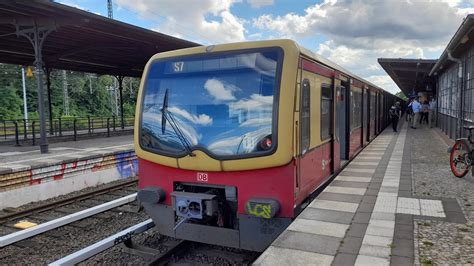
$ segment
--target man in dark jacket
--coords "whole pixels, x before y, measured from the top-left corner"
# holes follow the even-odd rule
[[[389,108],[389,113],[392,123],[392,127],[394,132],[397,132],[397,127],[399,119],[401,114],[400,103],[398,102],[396,102],[396,104],[391,106],[390,110]]]

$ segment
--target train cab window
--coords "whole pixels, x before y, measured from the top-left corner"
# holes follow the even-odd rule
[[[331,109],[332,93],[331,86],[327,84],[322,84],[321,87],[321,140],[323,141],[328,139],[331,138],[331,113],[332,115]]]
[[[303,155],[309,148],[310,142],[310,83],[308,79],[304,79],[302,84],[301,97],[301,150]]]

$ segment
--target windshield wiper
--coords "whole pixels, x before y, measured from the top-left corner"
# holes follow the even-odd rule
[[[163,103],[163,107],[161,108],[162,116],[162,134],[164,134],[165,133],[166,125],[167,120],[171,126],[173,130],[176,134],[182,145],[185,149],[190,157],[194,157],[195,155],[192,151],[189,143],[185,136],[182,132],[172,114],[168,109],[168,87],[165,92]]]

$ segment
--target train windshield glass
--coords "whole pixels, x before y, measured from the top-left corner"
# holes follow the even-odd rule
[[[192,150],[201,150],[215,156],[235,156],[269,152],[276,146],[272,138],[274,125],[274,105],[279,79],[278,75],[282,57],[281,50],[275,48],[245,52],[183,57],[156,61],[151,64],[145,83],[141,122],[141,147],[166,155],[179,156],[186,154],[186,146],[180,138],[184,138]],[[166,108],[163,116],[163,104]]]

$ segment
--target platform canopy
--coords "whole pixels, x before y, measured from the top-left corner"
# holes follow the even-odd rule
[[[426,92],[434,93],[435,88],[435,84],[433,79],[429,77],[430,71],[438,60],[420,59],[385,58],[379,58],[378,61],[382,67],[407,97],[421,91]]]
[[[161,33],[145,29],[52,1],[40,0],[1,0],[0,5],[0,63],[5,63],[23,65],[32,65],[35,60],[35,50],[28,39],[18,34],[21,30],[30,29],[34,26],[44,33],[51,31],[44,39],[42,50],[42,55],[44,66],[50,68],[71,70],[84,72],[139,77],[147,61],[151,56],[159,52],[197,46],[199,44],[169,36]]]
[[[111,19],[92,13],[48,0],[0,0],[0,63],[4,63],[35,66],[38,91],[38,109],[40,124],[40,149],[42,153],[48,153],[48,143],[46,135],[46,126],[43,89],[43,70],[45,70],[48,96],[50,134],[53,134],[51,101],[50,78],[51,69],[59,69],[93,73],[115,75],[118,80],[120,96],[121,125],[124,129],[122,86],[123,76],[137,77],[141,75],[146,63],[152,55],[161,52],[196,46],[200,44],[180,39],[156,32]]]

